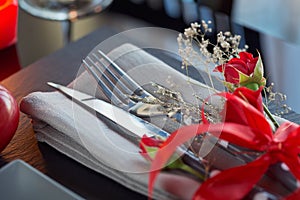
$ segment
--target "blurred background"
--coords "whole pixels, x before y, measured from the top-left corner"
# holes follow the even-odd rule
[[[214,32],[209,36],[213,41],[216,32],[229,30],[242,36],[242,45],[246,44],[250,47],[248,51],[256,55],[258,50],[262,55],[266,70],[265,74],[270,82],[275,82],[276,90],[286,94],[288,98],[288,104],[300,114],[300,90],[296,82],[300,70],[297,66],[299,62],[300,45],[300,15],[298,11],[300,4],[297,0],[254,0],[250,1],[246,0],[102,0],[18,0],[17,32],[17,41],[0,50],[0,80],[5,78],[41,58],[53,52],[99,28],[109,27],[119,32],[138,27],[156,26],[171,29],[181,32],[192,22],[211,19]],[[56,5],[60,3],[72,5],[75,1],[79,12],[68,12],[68,19],[59,18],[55,19],[63,8]],[[29,4],[34,2],[40,6],[49,6],[44,2],[51,2],[51,6],[55,5],[55,10],[58,14],[50,17],[37,13],[42,9],[36,9],[36,5]],[[85,13],[81,14],[80,6],[85,6],[89,4],[92,9],[84,9]],[[0,10],[5,1],[13,2],[17,0],[0,0]],[[168,43],[176,48],[177,41]],[[155,39],[165,40],[165,37]],[[92,4],[92,2],[100,2],[97,4]]]

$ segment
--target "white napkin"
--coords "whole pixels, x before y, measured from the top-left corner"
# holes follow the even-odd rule
[[[149,164],[139,153],[139,148],[119,134],[115,132],[91,113],[87,111],[58,92],[35,92],[30,94],[21,101],[21,110],[33,119],[33,125],[37,138],[41,142],[45,142],[59,151],[88,167],[108,177],[133,190],[146,195],[148,194],[148,176]],[[136,81],[142,86],[151,82],[155,82],[170,88],[180,91],[187,100],[195,103],[195,99],[193,93],[206,97],[210,94],[209,90],[205,89],[205,86],[193,80],[189,80],[199,86],[195,87],[187,81],[187,77],[172,68],[161,61],[142,50],[130,44],[124,44],[107,54]],[[156,184],[153,197],[157,199],[190,198],[188,195],[192,195],[200,183],[187,178],[165,173],[160,176]],[[69,86],[90,94],[95,94],[99,97],[105,99],[103,94],[99,91],[94,80],[85,72],[80,71],[78,77]]]

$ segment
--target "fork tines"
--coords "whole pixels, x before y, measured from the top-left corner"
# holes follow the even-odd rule
[[[109,98],[114,105],[117,105],[123,108],[130,107],[130,104],[134,102],[128,97],[134,94],[142,98],[150,95],[144,90],[130,77],[114,62],[100,50],[96,53],[95,53],[83,60],[84,66],[87,70],[97,82],[100,87],[103,91],[105,95]]]

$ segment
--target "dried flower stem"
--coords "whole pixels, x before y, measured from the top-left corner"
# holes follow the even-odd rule
[[[279,128],[279,124],[275,119],[269,110],[267,106],[263,103],[264,112],[265,112],[274,125],[276,129]]]

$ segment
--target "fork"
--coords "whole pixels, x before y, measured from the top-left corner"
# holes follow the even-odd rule
[[[111,100],[111,103],[136,115],[140,117],[148,117],[160,115],[165,115],[172,116],[178,111],[168,111],[162,107],[158,104],[143,103],[139,102],[144,99],[151,101],[160,101],[145,90],[138,84],[129,76],[113,61],[101,51],[99,49],[98,54],[93,54],[94,59],[90,57],[88,57],[83,61],[84,65],[87,70],[93,77],[97,82],[100,87],[103,91],[107,98]],[[108,65],[104,63],[104,61],[98,56],[100,56],[108,62]]]
[[[149,121],[150,117],[153,123],[160,126],[163,126],[163,129],[169,132],[172,132],[178,129],[181,124],[181,116],[178,109],[168,109],[164,107],[159,104],[160,100],[155,97],[151,94],[145,90],[137,83],[122,69],[118,65],[102,52],[103,51],[98,50],[97,53],[92,54],[92,57],[88,56],[83,62],[85,68],[92,76],[95,79],[105,95],[111,102],[112,104],[117,106],[139,117],[144,118]],[[145,100],[148,103],[144,103]]]

